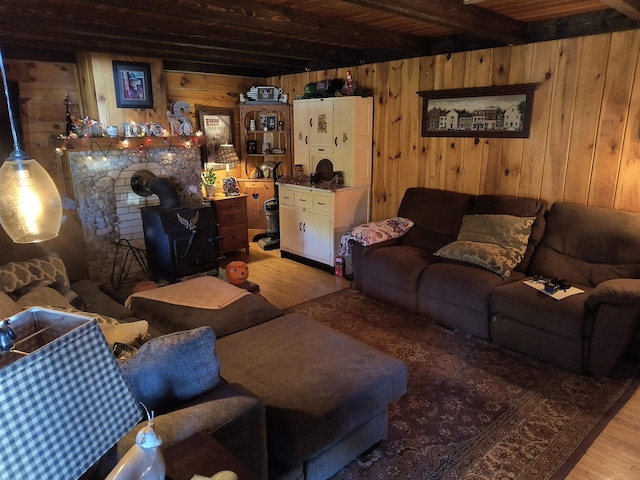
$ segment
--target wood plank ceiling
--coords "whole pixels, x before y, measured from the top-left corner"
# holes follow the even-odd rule
[[[110,0],[106,2],[90,0],[0,0],[0,42],[6,57],[38,60],[71,59],[77,51],[93,51],[164,59],[166,69],[171,69],[263,77],[428,55],[602,33],[637,28],[640,21],[640,0],[268,0],[137,0]]]

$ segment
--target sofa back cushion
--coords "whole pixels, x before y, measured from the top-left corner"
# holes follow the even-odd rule
[[[533,256],[529,269],[531,274],[563,278],[567,280],[585,285],[595,286],[606,280],[617,278],[640,278],[640,214],[568,203],[554,203],[547,215],[545,232]]]
[[[398,216],[409,218],[414,222],[414,226],[402,237],[402,244],[426,248],[435,251],[447,244],[456,240],[464,216],[470,213],[474,202],[474,195],[442,190],[414,187],[406,190],[398,211]]]
[[[510,215],[520,217],[535,217],[531,230],[526,251],[522,259],[514,269],[521,272],[526,272],[536,247],[539,243],[544,233],[545,227],[545,210],[546,206],[544,201],[532,198],[520,197],[501,195],[485,194],[487,195],[478,195],[475,199],[472,213],[476,215]]]
[[[143,344],[140,348],[121,368],[124,377],[127,381],[136,399],[157,414],[161,414],[179,406],[184,402],[214,388],[221,382],[219,361],[215,352],[216,338],[214,331],[209,327],[200,327],[192,330],[176,332],[155,338]]]

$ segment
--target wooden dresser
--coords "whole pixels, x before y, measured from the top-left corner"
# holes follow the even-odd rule
[[[222,254],[240,249],[245,249],[248,254],[249,250],[248,228],[247,207],[247,196],[242,194],[237,196],[216,196],[210,199],[212,206],[215,210],[218,224],[218,236],[222,237],[219,243],[219,253]]]

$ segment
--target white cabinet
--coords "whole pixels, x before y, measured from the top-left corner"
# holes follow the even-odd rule
[[[369,186],[371,182],[372,156],[373,99],[354,96],[294,100],[294,163],[303,165],[304,173],[314,173],[319,160],[331,159],[335,171],[343,171],[345,186]]]
[[[338,253],[340,240],[346,230],[367,221],[369,214],[369,187],[345,188],[333,191],[297,185],[279,184],[280,242],[281,255],[293,254],[333,267],[335,263],[335,257]]]

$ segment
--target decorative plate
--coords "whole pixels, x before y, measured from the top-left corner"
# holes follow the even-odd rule
[[[333,169],[333,165],[331,161],[327,159],[323,159],[318,162],[316,169],[316,174],[317,178],[321,181],[330,181],[333,177],[334,173]]]

